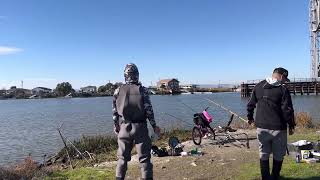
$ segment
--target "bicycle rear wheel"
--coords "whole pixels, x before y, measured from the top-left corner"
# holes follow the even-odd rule
[[[192,139],[195,145],[200,145],[202,140],[202,133],[200,128],[198,127],[194,127],[192,131]]]
[[[211,126],[208,127],[209,133],[210,133],[212,137],[210,137],[214,140],[216,140],[216,134],[214,128],[213,130]]]

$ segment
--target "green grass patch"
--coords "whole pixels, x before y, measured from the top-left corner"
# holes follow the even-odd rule
[[[118,145],[117,142],[117,138],[113,136],[108,136],[99,135],[95,136],[83,136],[79,139],[74,140],[73,143],[81,153],[87,151],[91,153],[98,154],[104,153],[108,153],[117,149]],[[70,145],[69,144],[68,149],[69,153],[71,157],[78,155],[77,151]],[[60,150],[59,155],[60,156],[66,156],[66,149],[64,148]]]
[[[294,134],[290,136],[288,136],[288,141],[291,142],[295,142],[299,140],[315,141],[320,140],[320,133],[315,132],[319,130],[320,129],[298,129],[300,128],[296,129]]]
[[[114,179],[115,175],[115,170],[113,169],[105,169],[87,168],[77,168],[77,169],[61,171],[55,172],[50,175],[44,179],[51,180],[81,180],[87,180],[92,179],[97,180]]]
[[[320,163],[313,164],[301,163],[296,163],[294,158],[289,156],[286,156],[284,160],[281,172],[282,179],[292,179],[290,180],[296,179],[294,180],[302,179],[313,180],[320,179]],[[260,179],[260,165],[257,158],[257,162],[249,163],[245,164],[240,168],[239,173],[240,174],[233,178],[241,180],[244,179],[248,180],[259,179]],[[320,139],[320,134],[316,133],[317,129],[307,129],[301,128],[303,129],[297,129],[294,135],[288,136],[288,141],[290,142],[294,142],[300,140],[307,140],[312,142],[316,141]],[[272,157],[270,160],[270,171],[272,168]]]
[[[320,163],[313,164],[301,163],[295,163],[295,160],[292,158],[287,156],[284,160],[281,172],[281,175],[282,179],[304,179],[313,180],[320,179]],[[234,176],[235,179],[244,180],[242,179],[251,180],[260,179],[260,167],[259,162],[253,162],[255,163],[250,163],[243,165],[239,172],[240,172],[235,178]],[[272,167],[272,163],[271,161],[273,160],[270,160],[270,167]]]
[[[76,156],[80,156],[79,155],[75,148],[73,148],[69,143],[68,147],[68,151],[72,160],[72,165],[75,167],[84,167],[103,162],[108,161],[112,161],[116,160],[116,153],[118,146],[117,142],[117,138],[114,136],[99,135],[95,136],[83,136],[79,139],[74,140],[73,143],[77,149],[85,155],[90,164],[85,160],[84,159],[80,159]],[[60,157],[63,159],[67,159],[67,153],[66,148],[62,148],[58,153],[58,157]],[[90,159],[87,153],[83,153],[85,152],[90,152],[93,159]]]

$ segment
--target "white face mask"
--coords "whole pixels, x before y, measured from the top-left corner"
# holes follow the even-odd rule
[[[274,86],[279,86],[283,83],[282,82],[274,78],[266,78],[266,81],[270,84]]]

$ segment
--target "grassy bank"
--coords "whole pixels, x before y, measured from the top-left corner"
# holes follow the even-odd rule
[[[296,163],[294,157],[290,156],[286,156],[284,160],[283,165],[281,172],[281,179],[300,180],[298,179],[313,180],[320,179],[320,163],[313,164],[301,163]],[[303,112],[299,112],[295,114],[295,120],[297,127],[296,127],[294,135],[288,136],[288,143],[295,142],[299,140],[305,140],[313,142],[320,140],[320,132],[316,132],[320,130],[318,123],[314,123],[309,113]],[[246,179],[250,180],[251,179],[260,179],[260,166],[257,158],[257,161],[245,164],[239,169],[239,174],[233,178],[238,180]],[[258,151],[256,155],[258,156]],[[270,158],[270,163],[272,161]]]
[[[244,179],[248,180],[253,179],[259,179],[260,177],[258,150],[253,148],[252,151],[246,151],[248,150],[241,151],[243,157],[248,157],[238,162],[238,166],[230,166],[233,168],[222,173],[212,172],[213,174],[217,173],[218,177],[221,179],[227,178],[236,179]],[[68,170],[56,171],[54,173],[47,177],[47,179],[111,179],[114,177],[115,167],[101,169],[93,168],[86,168],[82,167],[72,170]],[[294,158],[286,156],[283,166],[283,169],[281,173],[284,179],[316,179],[320,177],[320,164],[308,164],[304,163],[296,164]],[[290,136],[289,141],[292,142],[298,139],[304,139],[312,141],[319,139],[319,134],[316,134],[317,129],[308,129],[298,128],[296,132],[293,136]],[[172,135],[177,136],[181,139],[188,140],[190,137],[190,132],[186,131],[176,130],[171,131],[173,132],[168,132],[157,143],[160,145],[166,144],[168,139]],[[176,161],[182,163],[179,161],[183,160],[186,164],[180,164],[181,168],[180,169],[177,165],[173,166],[182,172],[176,172],[180,174],[185,171],[190,171],[196,168],[189,165],[190,161],[189,163],[184,157],[183,159],[177,158]],[[131,172],[131,176],[133,170],[139,177],[139,172],[138,167],[134,167],[130,166]],[[220,163],[219,158],[213,161],[217,163],[211,167],[224,169],[218,165]],[[206,162],[207,160],[200,157],[196,159],[197,164],[202,161]],[[233,155],[231,153],[229,158],[237,157],[239,154]],[[170,163],[174,163],[172,159],[169,164],[165,165],[170,170]],[[164,165],[155,165],[156,168],[162,167]],[[228,151],[228,148],[222,148],[222,150]],[[159,169],[154,170],[159,172]],[[241,159],[239,156],[237,159]]]
[[[3,177],[15,177],[13,179],[22,179],[20,178],[30,179],[33,177],[44,177],[47,179],[113,179],[115,170],[114,167],[101,169],[97,168],[92,168],[92,164],[116,160],[117,141],[115,137],[105,136],[91,136],[87,137],[82,137],[79,139],[72,142],[80,152],[90,152],[93,159],[88,163],[79,157],[75,149],[70,146],[67,148],[72,158],[72,164],[75,169],[71,169],[66,161],[66,148],[64,148],[57,154],[62,158],[52,166],[56,168],[43,168],[39,169],[31,159],[18,168],[0,168],[0,179]],[[254,157],[254,159],[246,160],[239,160],[240,167],[236,166],[228,173],[220,175],[222,177],[234,177],[231,179],[259,179],[260,175],[259,171],[258,150],[254,150],[250,152],[246,151],[241,152],[244,157]],[[294,177],[311,179],[315,177],[320,177],[320,164],[295,164],[294,159],[286,157],[283,167],[282,175],[287,179]],[[311,141],[315,141],[320,139],[320,133],[315,132],[319,130],[318,126],[313,123],[311,117],[306,113],[298,113],[296,116],[298,126],[294,135],[289,137],[289,142],[292,142],[303,139]],[[168,144],[168,139],[173,136],[177,137],[181,141],[186,141],[191,139],[191,131],[176,128],[162,133],[161,139],[155,142],[156,145],[163,147]],[[237,128],[252,129],[252,127],[235,121],[231,126],[237,126]],[[181,171],[188,171],[189,166],[181,168]],[[178,164],[179,164],[182,159],[176,159]],[[169,165],[166,169],[170,169]],[[88,155],[85,156],[89,159]]]
[[[64,170],[60,170],[49,173],[46,179],[95,179],[99,180],[100,179],[113,179],[115,175],[115,169],[113,168],[100,169],[89,167],[88,163],[85,160],[77,159],[76,160],[72,160],[72,164],[77,166],[73,170],[69,168]],[[86,149],[91,149],[91,152],[96,152],[96,159],[91,163],[99,163],[107,161],[115,161],[117,157],[116,158],[117,143],[115,138],[109,138],[101,136],[96,137],[95,136],[91,137],[82,137],[81,139],[74,141],[75,146],[82,150]],[[179,140],[182,141],[190,140],[191,136],[191,131],[187,130],[177,129],[173,129],[169,131],[164,131],[161,137],[155,144],[159,146],[167,146],[169,138],[173,136],[178,137]],[[66,149],[64,148],[59,152],[62,156],[66,156]],[[70,154],[74,156],[76,155],[76,152],[70,150]],[[105,145],[110,145],[106,150]],[[135,154],[135,150],[133,150],[131,154]]]
[[[48,180],[53,179],[75,179],[88,180],[90,179],[99,180],[114,179],[115,175],[115,170],[110,168],[111,169],[105,169],[89,168],[81,167],[83,168],[79,168],[71,170],[64,170],[55,172],[45,178],[46,179]]]
[[[319,180],[320,178],[320,165],[319,163],[315,164],[299,163],[295,163],[294,159],[293,159],[289,157],[285,157],[283,164],[282,170],[281,171],[281,175],[282,179],[299,180],[297,179],[312,180]],[[244,180],[242,179],[250,180],[259,179],[260,177],[260,173],[259,162],[254,162],[256,163],[251,163],[243,165],[241,168],[239,172],[240,172],[235,178],[235,179]]]
[[[3,180],[9,179],[7,180],[24,179],[31,179],[35,177],[40,177],[38,178],[44,177],[48,174],[45,170],[40,168],[36,162],[30,157],[27,157],[27,158],[15,166],[7,167],[0,167],[0,179],[5,179]]]
[[[81,138],[73,141],[74,146],[81,152],[90,152],[92,158],[91,160],[88,154],[84,154],[87,159],[91,164],[95,164],[107,161],[115,161],[117,158],[116,153],[118,146],[116,137],[112,136],[104,136],[101,135],[97,136],[84,136]],[[67,163],[67,149],[69,154],[72,159],[72,163],[74,167],[80,167],[91,166],[85,159],[80,157],[76,149],[72,145],[68,145],[68,148],[63,148],[59,151],[58,155],[63,163]],[[173,136],[177,137],[181,141],[190,140],[191,136],[191,131],[187,130],[179,129],[173,129],[169,131],[163,131],[161,138],[154,143],[159,146],[167,146],[169,138]],[[136,152],[133,150],[133,154]]]
[[[282,179],[298,180],[300,179],[309,180],[313,180],[320,179],[320,163],[313,164],[301,163],[296,163],[294,157],[286,156],[284,160],[282,169],[281,174]],[[239,170],[239,174],[233,178],[237,179],[242,180],[244,179],[251,180],[260,179],[260,167],[259,163],[258,158],[256,162],[244,164]],[[302,140],[315,141],[320,140],[320,133],[316,133],[317,129],[311,129],[297,128],[297,129],[294,135],[288,137],[288,141],[292,143],[298,140]],[[256,158],[259,155],[257,151]],[[271,162],[273,160],[270,160],[270,164]]]
[[[67,150],[72,160],[71,162],[74,167],[78,167],[89,166],[96,163],[100,163],[106,161],[111,161],[116,160],[116,150],[118,146],[116,137],[114,136],[109,136],[100,135],[96,136],[84,136],[79,139],[73,141],[73,145],[69,144],[68,148],[64,148],[59,151],[58,156],[59,157],[64,161],[62,162],[66,162],[68,158],[67,154]],[[79,156],[79,155],[78,151],[82,152],[86,160],[83,157]],[[74,148],[75,145],[77,149]],[[90,153],[90,157],[89,155],[88,153]],[[87,161],[88,159],[89,163]]]

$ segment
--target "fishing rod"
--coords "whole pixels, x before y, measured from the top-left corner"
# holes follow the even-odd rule
[[[221,108],[230,113],[236,116],[241,120],[247,123],[248,123],[248,120],[245,119],[241,117],[241,116],[227,108],[216,102],[210,99],[206,98],[203,98],[210,102]]]
[[[93,166],[93,164],[91,164],[83,154],[84,153],[81,153],[75,145],[68,139],[66,135],[65,136],[63,132],[62,134],[61,128],[62,130],[63,122],[57,129],[62,140],[65,146],[67,153],[67,155],[69,159],[70,165],[72,168],[73,170],[73,165],[72,167],[70,155],[68,149],[67,142],[75,149],[78,154],[84,158],[87,163]]]
[[[93,166],[87,159],[83,154],[84,153],[80,152],[78,148],[67,138],[66,137],[62,132],[60,133],[65,137],[65,141],[66,139],[68,143],[69,142],[74,149],[75,149],[78,154],[84,158],[87,163]]]

